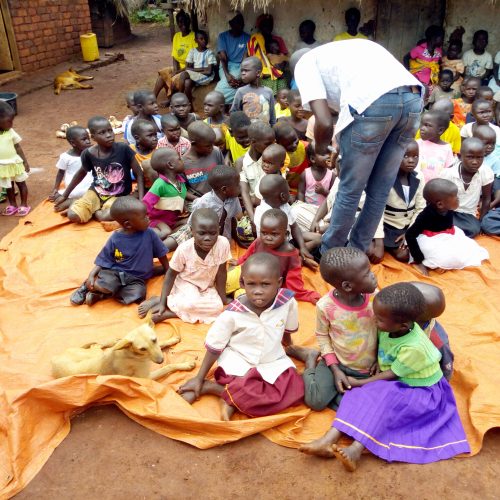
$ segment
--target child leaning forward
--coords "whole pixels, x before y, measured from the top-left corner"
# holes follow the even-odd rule
[[[206,353],[197,375],[179,388],[179,393],[191,404],[201,395],[214,394],[221,398],[223,420],[229,420],[236,410],[251,417],[272,415],[302,402],[304,393],[303,382],[292,361],[286,354],[283,346],[291,343],[290,334],[298,329],[298,306],[291,291],[281,288],[280,266],[277,257],[267,253],[258,253],[250,257],[243,265],[241,278],[246,293],[233,301],[219,317],[209,331],[205,341]],[[215,371],[215,382],[205,379],[215,361],[219,365]]]

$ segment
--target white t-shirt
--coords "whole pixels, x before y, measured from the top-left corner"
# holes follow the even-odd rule
[[[476,122],[469,122],[471,123],[466,123],[460,130],[460,134],[462,138],[466,138],[473,137],[473,126]],[[500,145],[500,127],[491,123],[487,124],[495,131],[496,135],[496,146]]]
[[[263,199],[260,204],[255,208],[254,215],[254,223],[256,227],[257,235],[260,238],[260,231],[261,219],[264,213],[268,210],[274,208],[268,205]],[[283,211],[287,215],[288,221],[288,229],[291,239],[291,230],[290,226],[296,222],[296,217],[289,203],[287,203],[280,206],[279,209]]]
[[[493,172],[489,166],[483,164],[477,173],[473,176],[466,191],[463,182],[460,176],[460,169],[461,161],[457,161],[450,167],[443,170],[440,175],[441,178],[448,179],[456,185],[458,189],[459,207],[456,212],[468,214],[476,216],[478,204],[479,203],[483,186],[493,183],[494,177]]]
[[[482,78],[486,71],[493,68],[493,59],[491,54],[486,51],[482,55],[475,54],[474,50],[470,49],[464,53],[462,58],[464,65],[466,69],[466,76],[470,76]]]
[[[360,115],[377,99],[391,90],[403,86],[419,86],[423,88],[422,84],[403,67],[388,51],[378,44],[368,40],[354,39],[344,41],[332,42],[316,48],[304,54],[299,60],[295,69],[294,77],[302,98],[302,104],[306,109],[310,109],[309,103],[315,100],[326,99],[330,107],[339,112],[339,118],[335,128],[336,136],[354,120],[349,110],[349,106],[353,107]]]
[[[80,169],[82,165],[80,156],[75,156],[71,155],[64,151],[60,156],[56,164],[56,168],[64,171],[64,180],[65,188],[58,191],[62,195],[64,192],[66,187],[68,187],[76,172]],[[91,171],[90,173],[89,171],[80,184],[70,193],[69,198],[80,198],[90,188],[93,179]]]

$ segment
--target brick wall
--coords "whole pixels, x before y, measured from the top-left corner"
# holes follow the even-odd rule
[[[8,0],[9,8],[22,71],[31,71],[57,64],[66,60],[72,55],[81,51],[79,39],[80,35],[91,31],[91,26],[88,0]]]

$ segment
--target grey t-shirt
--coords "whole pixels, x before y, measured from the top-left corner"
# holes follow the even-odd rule
[[[275,102],[272,90],[266,87],[254,87],[249,85],[245,85],[237,90],[230,112],[238,111],[242,111],[253,121],[260,120],[272,126],[276,123],[275,110]]]

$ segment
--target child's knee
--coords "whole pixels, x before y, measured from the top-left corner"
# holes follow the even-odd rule
[[[67,217],[71,222],[81,224],[85,222],[85,221],[82,220],[79,215],[70,209],[69,211],[68,209]]]

